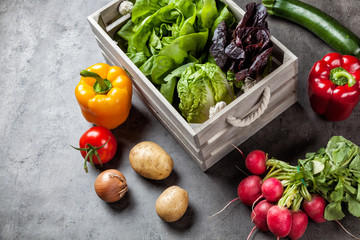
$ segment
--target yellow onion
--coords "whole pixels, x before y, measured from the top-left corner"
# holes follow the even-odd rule
[[[123,174],[119,171],[115,169],[108,169],[103,172],[96,178],[95,183],[95,190],[98,196],[103,200],[110,203],[115,202],[121,199],[125,194],[128,191],[127,184],[126,180]]]

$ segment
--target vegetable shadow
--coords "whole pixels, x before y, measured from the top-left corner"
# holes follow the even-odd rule
[[[151,120],[141,111],[134,105],[133,105],[131,109],[128,117],[126,121],[118,127],[112,130],[113,133],[117,140],[119,144],[123,143],[125,147],[127,145],[130,143],[137,143],[143,133],[143,129],[147,128],[151,122]]]
[[[100,172],[110,169],[120,169],[120,164],[121,166],[123,159],[124,149],[118,142],[118,146],[117,151],[114,157],[108,162],[101,165],[99,164],[95,165],[95,168]]]
[[[124,163],[124,156],[128,154],[128,146],[133,146],[140,141],[137,139],[141,139],[141,134],[145,131],[141,131],[148,126],[150,122],[142,112],[133,105],[131,109],[128,117],[126,121],[118,127],[112,130],[112,132],[116,139],[118,144],[117,151],[113,159],[102,166],[95,166],[101,171],[111,169],[120,169],[122,164]]]
[[[311,115],[302,107],[300,103],[296,103],[289,108],[243,143],[239,147],[244,153],[246,155],[251,151],[257,149],[263,150],[264,152],[268,153],[268,157],[273,157],[277,159],[292,163],[293,164],[297,164],[297,160],[304,157],[306,152],[312,152],[312,150],[317,150],[320,143],[324,137],[321,135],[322,124],[318,123],[317,119],[313,119]]]
[[[306,152],[316,151],[321,144],[321,135],[322,123],[317,123],[317,119],[313,119],[299,103],[296,103],[281,114],[248,139],[241,144],[237,146],[245,156],[253,150],[258,149],[268,153],[268,157],[272,157],[289,162],[293,165],[297,164],[297,160],[304,157]],[[252,175],[247,169],[245,163],[245,159],[239,151],[234,146],[234,149],[213,166],[206,171],[206,175],[213,179],[219,187],[223,185],[237,187],[238,183],[247,176]]]
[[[304,157],[307,152],[312,152],[312,150],[316,151],[321,142],[322,136],[321,130],[323,126],[317,120],[312,118],[301,105],[300,103],[296,103],[268,125],[261,131],[258,132],[251,141],[260,142],[259,147],[266,150],[270,157],[274,157],[278,159],[297,164],[297,160]],[[251,142],[247,142],[242,146],[249,148]],[[261,141],[261,136],[270,136],[265,140]],[[272,134],[273,132],[277,134]]]
[[[133,200],[132,201],[131,191],[129,191],[124,195],[125,196],[118,201],[113,203],[106,203],[109,208],[111,208],[112,211],[117,212],[122,212],[123,210],[128,208],[132,206]]]
[[[148,179],[139,175],[137,176],[146,182],[147,183],[148,183],[150,188],[157,187],[155,188],[160,188],[164,190],[169,187],[175,185],[179,182],[179,175],[176,171],[174,168],[171,173],[167,178],[160,180],[156,180]]]
[[[186,211],[182,217],[178,220],[174,222],[168,222],[162,221],[169,227],[167,228],[171,228],[171,229],[181,233],[182,232],[191,228],[192,227],[194,222],[196,222],[196,216],[195,212],[190,203],[189,203],[188,207]]]

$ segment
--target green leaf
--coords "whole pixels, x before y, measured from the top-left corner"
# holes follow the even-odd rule
[[[348,203],[348,210],[352,215],[356,217],[360,217],[360,202],[358,201],[349,194],[346,194],[346,199]]]
[[[335,167],[347,165],[360,150],[359,147],[350,141],[341,136],[333,136],[329,141],[326,150],[326,152],[332,162],[334,163]]]
[[[151,57],[142,65],[139,68],[143,73],[145,76],[150,76],[152,71],[155,66],[156,62],[156,56],[153,56]]]
[[[154,29],[159,27],[165,22],[169,24],[173,23],[174,24],[179,20],[177,19],[182,19],[182,15],[175,7],[174,3],[170,3],[170,4],[159,9],[153,14],[141,22],[137,25],[135,25],[133,29],[134,33],[131,37],[128,42],[129,46],[128,48],[128,52],[143,52],[146,56],[150,57],[150,53],[148,43]],[[133,22],[136,23],[133,18]],[[134,15],[134,9],[133,12]]]
[[[330,158],[330,159],[335,165],[339,165],[347,159],[348,148],[344,148],[347,146],[343,143],[338,143],[340,144],[334,144],[331,146],[335,148],[330,148],[330,147],[326,149],[327,153]]]
[[[134,32],[133,31],[134,23],[130,20],[126,22],[126,23],[116,34],[114,38],[115,38],[118,42],[120,37],[126,39],[124,40],[128,41]]]
[[[204,4],[203,8],[201,10],[201,18],[202,24],[204,28],[211,28],[215,20],[219,15],[216,4],[216,1],[214,0],[203,0],[203,4]]]
[[[133,8],[132,13],[132,21],[137,24],[142,21],[147,17],[151,15],[157,11],[161,8],[169,4],[170,0],[137,0]]]
[[[353,159],[349,166],[349,169],[352,170],[352,173],[354,176],[359,178],[360,176],[360,154],[357,154]]]
[[[300,160],[298,161],[301,166],[303,167],[304,171],[311,173],[313,172],[312,169],[313,169],[313,165],[310,159],[306,159],[304,160]]]
[[[349,192],[354,195],[358,192],[357,191],[354,187],[349,184],[344,184],[345,189]]]
[[[324,218],[329,221],[335,220],[339,220],[346,216],[345,215],[342,211],[341,202],[332,202],[327,205],[324,212]]]
[[[320,148],[316,153],[316,155],[325,155],[326,153],[326,149],[324,148]]]
[[[227,80],[226,76],[216,64],[206,63],[204,64],[200,64],[196,65],[198,66],[204,71],[211,81],[212,86],[216,103],[222,101],[223,101],[228,104],[235,99],[234,94],[234,93]]]
[[[193,33],[195,33],[194,25],[196,17],[196,15],[194,15],[194,16],[187,19],[186,19],[184,23],[179,31],[179,36],[182,36],[187,35]]]
[[[146,57],[144,53],[140,52],[135,53],[135,52],[133,53],[127,53],[127,55],[136,66],[139,67],[146,62],[148,58]]]
[[[316,153],[306,153],[305,157],[307,158],[305,159],[313,159],[315,157]]]
[[[207,41],[208,36],[208,32],[200,32],[198,33],[194,33],[183,36],[176,39],[170,44],[162,49],[159,54],[156,64],[151,75],[151,79],[155,84],[159,84],[164,83],[163,80],[171,71],[180,66],[184,63],[189,56],[190,53],[194,52],[201,53],[205,46]]]
[[[335,188],[335,189],[330,195],[331,200],[335,202],[341,202],[343,198],[344,194],[344,190],[343,185],[341,181],[339,181]]]
[[[221,21],[225,21],[227,27],[230,28],[236,21],[235,17],[233,15],[228,9],[228,8],[224,6],[220,13],[219,17],[215,20],[211,29],[210,35],[211,39],[216,28]]]
[[[180,101],[179,108],[182,114],[186,119],[190,123],[201,123],[207,120],[209,116],[209,111],[210,107],[216,104],[212,86],[211,85],[211,81],[204,71],[202,69],[198,69],[194,66],[189,66],[186,70],[182,75],[178,83],[177,88],[178,94]]]
[[[192,62],[187,64],[186,64],[179,67],[170,73],[164,80],[167,83],[162,84],[160,90],[161,94],[171,103],[172,103],[175,90],[178,80],[181,76],[184,71],[190,66],[192,66],[196,63]]]
[[[177,81],[176,78],[172,78],[164,84],[161,85],[160,92],[168,101],[170,103],[174,102],[173,101],[174,92],[175,90]]]
[[[168,75],[171,70],[176,68],[177,65],[172,58],[165,56],[158,56],[153,60],[155,61],[152,69],[151,76],[151,82],[152,80],[153,84],[160,85],[165,83],[164,78]]]
[[[152,35],[150,37],[149,42],[149,46],[151,51],[153,55],[157,55],[158,53],[163,47],[160,37],[157,35],[155,30],[153,30]]]
[[[314,160],[312,161],[313,165],[313,173],[314,175],[319,173],[323,171],[325,167],[325,165],[321,162],[317,160]]]
[[[201,123],[205,121],[209,118],[209,111],[210,107],[221,101],[228,103],[234,99],[233,90],[227,80],[226,76],[216,64],[210,63],[206,63],[204,64],[196,64],[193,66],[188,67],[182,75],[177,86],[178,95],[180,99],[179,108],[182,114],[187,120],[190,123]]]
[[[320,191],[322,196],[328,197],[330,192],[334,189],[328,186],[320,185],[321,186],[317,186],[317,191]]]
[[[330,185],[327,182],[327,177],[326,179],[327,174],[323,172],[322,173],[315,176],[314,177],[315,180],[317,185],[322,185],[320,184],[326,185]]]

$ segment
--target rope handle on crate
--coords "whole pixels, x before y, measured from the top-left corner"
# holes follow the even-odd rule
[[[259,108],[246,117],[242,119],[238,119],[231,115],[229,115],[226,119],[227,122],[235,127],[244,127],[249,125],[255,121],[257,119],[264,113],[267,108],[270,101],[270,97],[271,95],[270,91],[270,87],[267,86],[264,90]]]

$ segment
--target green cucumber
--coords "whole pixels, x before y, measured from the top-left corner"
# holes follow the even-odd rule
[[[344,55],[352,55],[360,59],[360,38],[335,19],[324,12],[315,7],[297,0],[262,0],[263,5],[266,7],[269,15],[273,15],[290,20],[308,29],[324,41],[337,52]]]

